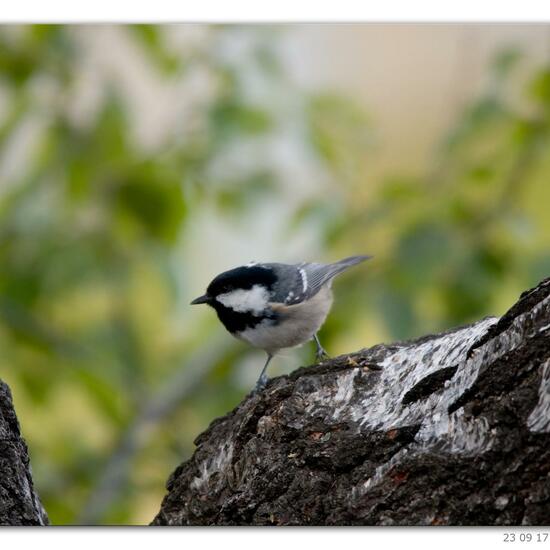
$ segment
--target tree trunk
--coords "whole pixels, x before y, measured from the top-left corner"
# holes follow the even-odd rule
[[[528,292],[500,319],[488,318],[462,328],[408,342],[380,345],[321,363],[272,380],[264,391],[247,397],[234,411],[216,421],[196,440],[197,448],[192,457],[176,469],[167,483],[168,492],[153,523],[159,525],[537,525],[550,524],[550,278]]]
[[[39,498],[34,489],[31,473],[27,446],[21,436],[19,424],[14,409],[10,390],[8,386],[0,380],[0,525],[48,525],[48,519]]]

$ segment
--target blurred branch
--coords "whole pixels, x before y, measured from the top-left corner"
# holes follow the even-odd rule
[[[117,447],[106,465],[79,518],[77,523],[87,525],[96,524],[102,517],[105,511],[124,489],[128,482],[131,462],[135,456],[148,442],[156,426],[193,394],[204,380],[217,366],[221,360],[239,346],[225,335],[218,336],[190,357],[186,364],[180,368],[145,402],[121,438]]]

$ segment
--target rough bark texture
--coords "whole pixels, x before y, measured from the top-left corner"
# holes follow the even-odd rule
[[[234,411],[216,421],[196,441],[197,448],[193,456],[174,471],[167,484],[168,492],[153,523],[159,525],[441,525],[550,525],[550,278],[522,295],[519,301],[501,319],[489,318],[449,332],[402,343],[375,346],[273,379],[261,394],[248,396]]]
[[[13,406],[11,393],[8,386],[0,380],[0,525],[48,525],[48,518],[34,489],[32,480],[27,446],[21,436],[19,424]]]

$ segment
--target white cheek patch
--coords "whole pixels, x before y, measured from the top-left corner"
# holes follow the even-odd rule
[[[247,290],[239,289],[216,296],[216,300],[225,306],[232,309],[237,312],[249,312],[256,316],[260,316],[267,307],[269,296],[267,290],[263,287],[255,284],[252,288]]]

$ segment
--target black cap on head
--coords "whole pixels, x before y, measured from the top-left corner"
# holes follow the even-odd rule
[[[211,282],[207,289],[207,296],[214,297],[238,289],[247,290],[256,285],[261,285],[271,290],[276,280],[276,276],[272,269],[266,267],[254,265],[249,267],[239,267],[220,274]]]

